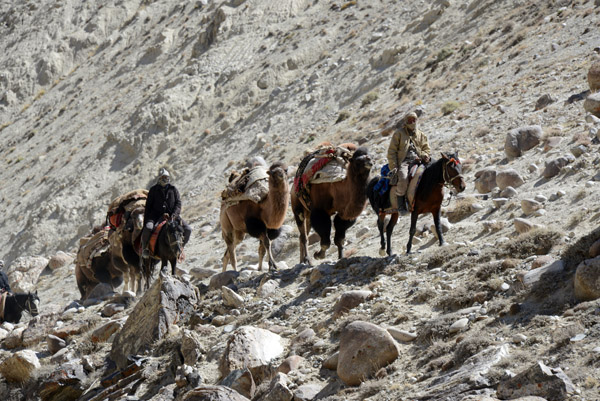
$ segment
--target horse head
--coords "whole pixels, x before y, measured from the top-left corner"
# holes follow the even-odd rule
[[[452,153],[442,153],[443,167],[443,172],[444,182],[453,185],[457,192],[463,192],[466,188],[466,184],[462,175],[462,165],[458,157],[458,152]]]
[[[173,219],[168,222],[166,226],[167,232],[167,239],[169,247],[174,254],[179,257],[183,249],[184,235],[184,228],[180,223],[178,219]]]
[[[34,293],[28,292],[27,294],[27,298],[25,299],[24,310],[30,313],[31,316],[37,316],[39,313],[38,308],[40,301],[36,290],[36,292]]]

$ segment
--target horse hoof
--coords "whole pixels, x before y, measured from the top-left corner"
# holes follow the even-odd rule
[[[387,253],[385,249],[380,249],[379,251],[379,255],[382,257],[387,256]]]
[[[450,245],[445,241],[443,241],[440,245],[441,247],[445,247]]]
[[[315,252],[314,254],[314,258],[317,259],[324,259],[325,257],[325,251],[322,250],[322,251]]]

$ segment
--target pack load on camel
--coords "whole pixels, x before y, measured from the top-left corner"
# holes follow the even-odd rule
[[[240,171],[234,171],[230,174],[229,181],[226,188],[222,192],[220,197],[227,207],[232,206],[244,200],[249,200],[255,203],[263,201],[267,196],[269,189],[268,181],[269,177],[267,170],[264,166],[257,166],[250,168],[246,168]]]
[[[75,261],[75,276],[79,291],[83,300],[87,299],[91,292],[98,284],[103,283],[109,284],[113,289],[119,286],[122,282],[122,274],[111,262],[110,244],[109,239],[113,232],[108,226],[103,227],[97,227],[88,235],[80,239],[80,244]]]
[[[336,147],[329,143],[325,142],[320,145],[315,151],[311,152],[303,159],[298,167],[294,180],[293,188],[294,192],[303,205],[310,210],[310,186],[314,184],[339,182],[345,180],[348,163],[353,154],[356,149],[356,145],[349,143],[342,144]]]
[[[107,225],[116,230],[124,224],[128,223],[132,212],[137,209],[142,208],[143,210],[148,194],[148,190],[144,189],[136,189],[115,198],[109,205],[107,215]]]

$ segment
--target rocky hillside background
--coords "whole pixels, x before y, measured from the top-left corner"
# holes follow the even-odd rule
[[[0,214],[0,254],[14,289],[39,291],[42,314],[17,325],[3,324],[0,392],[8,399],[206,399],[208,391],[221,391],[223,399],[236,399],[221,383],[249,398],[265,400],[511,399],[534,394],[549,400],[600,398],[598,310],[598,253],[600,196],[598,96],[589,90],[599,79],[599,1],[364,1],[250,0],[174,2],[117,0],[104,2],[50,1],[0,2]],[[373,176],[384,163],[391,123],[415,108],[437,158],[440,151],[459,151],[468,190],[444,202],[447,247],[438,248],[428,216],[421,216],[412,255],[403,255],[408,235],[408,217],[401,218],[392,243],[399,256],[380,258],[375,215],[368,207],[348,233],[345,258],[338,262],[333,248],[325,264],[299,265],[298,234],[290,211],[274,253],[284,268],[272,275],[257,271],[257,240],[247,239],[238,249],[241,272],[219,274],[224,247],[218,222],[219,196],[229,173],[259,155],[269,163],[282,160],[295,169],[305,151],[326,140],[335,143],[352,141],[368,147],[374,161]],[[83,303],[75,283],[73,258],[79,239],[104,220],[109,201],[126,191],[152,185],[160,165],[170,168],[184,200],[183,216],[194,229],[178,279],[159,277],[143,299],[101,293]],[[364,335],[373,341],[361,355],[361,345],[349,342]],[[243,359],[248,347],[258,350],[251,363]]]

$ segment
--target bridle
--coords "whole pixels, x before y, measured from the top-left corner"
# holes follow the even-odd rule
[[[24,308],[22,308],[22,310],[26,310],[31,316],[34,316],[40,313],[39,312],[37,308],[37,307],[32,299],[33,298],[32,294],[28,294],[28,295],[25,301]],[[34,314],[34,309],[35,311],[35,315]],[[33,306],[32,304],[33,301]]]
[[[173,220],[169,223],[169,227],[167,229],[167,238],[169,245],[170,249],[176,249],[177,256],[181,252],[182,244],[183,240],[182,235],[177,235],[178,231],[175,227],[174,230],[172,225],[176,224]]]
[[[460,165],[460,161],[452,156],[444,165],[443,171],[443,175],[444,185],[449,188],[452,186],[454,186],[453,181],[459,178],[463,178],[463,175],[459,173],[454,176],[450,176],[447,170],[449,165],[451,164],[455,166]]]

